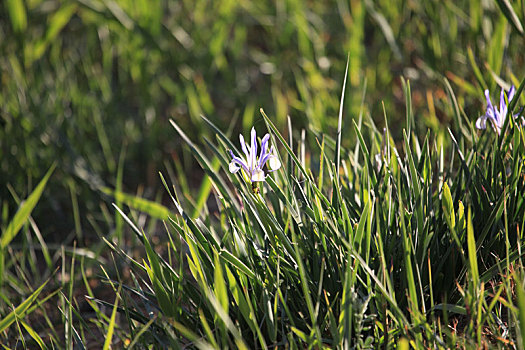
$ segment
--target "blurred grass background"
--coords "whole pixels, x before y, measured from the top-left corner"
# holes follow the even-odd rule
[[[290,114],[296,126],[328,131],[336,128],[341,82],[347,55],[350,61],[347,113],[352,118],[358,115],[366,79],[366,103],[374,120],[383,120],[381,101],[395,124],[404,118],[404,99],[399,77],[403,76],[411,81],[415,116],[437,133],[443,133],[442,125],[448,124],[443,77],[447,77],[470,118],[478,118],[485,86],[494,89],[498,77],[511,84],[524,74],[525,54],[522,35],[512,26],[494,1],[381,1],[361,0],[317,2],[292,0],[288,1],[107,1],[87,0],[75,1],[7,0],[1,7],[0,173],[2,181],[0,191],[4,212],[14,211],[16,203],[9,191],[10,186],[20,197],[28,194],[54,161],[59,164],[35,216],[51,219],[44,233],[59,242],[93,229],[78,212],[100,213],[98,194],[89,187],[101,183],[116,187],[119,160],[126,174],[122,179],[127,190],[158,188],[157,172],[180,151],[180,142],[166,122],[171,116],[192,136],[207,134],[199,116],[203,114],[226,128],[237,117],[234,129],[248,130],[258,118],[256,111],[263,106],[284,131],[285,117]],[[523,18],[523,1],[514,1],[515,11]],[[186,167],[191,166],[190,156],[183,156],[178,162]],[[345,146],[354,140],[343,140]]]
[[[34,246],[30,232],[36,229],[54,252],[55,262],[60,259],[60,245],[87,247],[100,243],[100,236],[111,238],[122,233],[122,220],[116,219],[110,204],[114,199],[100,192],[102,185],[154,199],[164,192],[158,178],[158,171],[174,172],[182,188],[198,188],[202,174],[167,121],[172,117],[193,140],[202,140],[209,132],[200,119],[202,113],[224,130],[247,131],[254,125],[264,127],[257,110],[262,106],[282,131],[286,130],[286,116],[291,116],[295,129],[335,132],[345,63],[349,58],[349,82],[345,115],[357,119],[362,104],[378,125],[383,125],[383,102],[395,139],[399,139],[406,112],[401,76],[411,81],[413,114],[419,129],[429,128],[440,137],[453,122],[444,79],[449,81],[467,117],[474,122],[484,107],[483,89],[516,84],[525,74],[525,49],[522,23],[525,16],[525,1],[450,0],[400,0],[296,1],[125,0],[111,1],[4,0],[0,6],[0,187],[2,232],[18,207],[19,198],[26,198],[53,164],[57,166],[33,214],[35,225],[25,225],[24,234],[15,241],[21,253]],[[351,122],[346,122],[342,146],[354,145]],[[9,291],[24,290],[27,284],[12,280]],[[32,275],[46,278],[51,272],[39,275],[35,266]]]

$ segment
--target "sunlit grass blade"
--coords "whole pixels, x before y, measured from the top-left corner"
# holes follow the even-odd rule
[[[340,102],[338,119],[337,134],[337,139],[335,153],[335,157],[336,171],[338,172],[340,168],[341,146],[341,141],[343,121],[343,116],[344,100],[346,89],[346,85],[348,74],[348,69],[350,58],[348,55],[346,66],[341,94],[341,98]]]
[[[115,301],[108,326],[107,332],[105,335],[105,341],[103,346],[103,350],[109,350],[113,341],[113,337],[114,329],[116,324],[116,320],[117,308],[119,303],[120,297],[120,287],[119,290],[116,295]]]
[[[525,292],[524,287],[522,282],[522,278],[516,278],[515,276],[514,281],[516,285],[516,292],[518,311],[518,316],[520,332],[520,336],[521,346],[525,346]]]
[[[105,187],[101,188],[101,190],[105,194],[113,196],[118,202],[121,202],[133,209],[146,213],[152,217],[157,218],[163,220],[167,220],[170,214],[170,210],[161,204],[136,196],[121,192]]]
[[[26,57],[26,65],[29,65],[42,57],[46,50],[60,32],[68,23],[79,6],[75,3],[69,3],[61,6],[59,10],[55,12],[49,20],[49,25],[44,37],[34,43],[34,45],[26,46],[25,59]]]
[[[521,22],[518,16],[515,12],[509,0],[496,0],[496,1],[502,12],[515,29],[522,35],[525,35],[524,30]]]
[[[405,102],[406,114],[405,118],[406,122],[405,126],[407,131],[407,135],[411,135],[411,130],[413,129],[414,121],[412,109],[413,109],[412,104],[412,97],[410,85],[410,81],[406,80],[402,78],[402,82],[403,90],[405,97]]]
[[[202,350],[212,350],[215,348],[210,344],[202,340],[201,337],[194,333],[194,332],[178,322],[174,321],[173,324],[174,326],[181,334],[192,342],[193,342],[196,347]]]
[[[19,33],[23,32],[27,27],[27,15],[24,4],[24,0],[7,0],[5,4],[8,10],[14,32]]]
[[[478,282],[479,284],[479,276],[477,260],[476,241],[475,243],[474,231],[472,221],[472,211],[470,206],[468,210],[467,229],[467,241],[470,270],[471,277],[475,288],[477,289],[479,287]]]
[[[1,236],[0,241],[0,248],[4,250],[7,246],[18,233],[24,224],[28,219],[31,213],[35,207],[39,200],[44,190],[49,179],[55,168],[54,164],[47,172],[40,182],[34,190],[28,197],[20,206],[18,210]]]
[[[273,133],[273,135],[277,137],[281,143],[285,148],[287,152],[291,157],[300,170],[303,176],[310,181],[310,178],[303,165],[292,150],[290,145],[287,144],[287,143],[282,136],[277,128],[268,117],[262,108],[261,107],[260,112],[264,118],[269,128]]]
[[[41,349],[47,349],[47,348],[43,340],[36,331],[25,322],[23,320],[19,320],[20,323],[28,333],[38,345],[40,348]]]
[[[513,101],[509,101],[509,105],[508,110],[511,115],[512,115],[518,102],[525,87],[525,78],[524,78],[517,89],[515,95],[512,100]]]
[[[479,68],[475,61],[474,54],[471,47],[468,47],[467,51],[470,64],[477,80],[480,85],[482,91],[483,91],[488,88],[487,85]]]
[[[9,327],[14,323],[16,318],[23,318],[35,309],[29,309],[32,305],[37,299],[39,295],[42,291],[49,281],[49,279],[39,287],[26,299],[20,304],[12,311],[6,316],[0,320],[0,332],[2,332]]]
[[[172,125],[190,148],[203,169],[206,173],[214,182],[219,188],[222,193],[226,194],[228,199],[232,202],[238,210],[236,203],[233,199],[235,197],[220,175],[214,170],[213,166],[204,154],[188,137],[182,130],[175,122],[174,120],[170,120]]]
[[[133,349],[135,345],[136,344],[140,341],[141,337],[144,333],[150,329],[151,325],[155,322],[155,318],[151,318],[147,323],[142,326],[141,327],[138,332],[136,332],[135,336],[131,341],[127,349]]]

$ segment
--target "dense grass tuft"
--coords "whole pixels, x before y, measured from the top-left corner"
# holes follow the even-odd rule
[[[303,138],[285,140],[270,118],[261,110],[274,144],[280,144],[283,167],[255,188],[241,173],[230,174],[228,150],[238,148],[216,127],[211,125],[216,138],[202,151],[173,120],[172,125],[187,143],[213,184],[213,198],[195,219],[175,187],[164,183],[176,209],[166,224],[165,238],[155,246],[150,235],[135,226],[123,212],[118,210],[132,226],[145,247],[147,260],[130,260],[119,247],[112,246],[130,265],[136,279],[134,284],[123,287],[128,303],[124,311],[135,316],[129,325],[131,336],[148,325],[137,341],[169,347],[193,345],[200,348],[330,347],[354,346],[358,348],[393,346],[406,339],[415,347],[519,346],[522,341],[519,330],[520,309],[513,306],[522,284],[521,244],[525,221],[524,189],[525,129],[513,119],[501,135],[490,129],[478,133],[468,124],[456,135],[450,130],[447,139],[437,140],[430,132],[423,136],[405,130],[403,141],[395,145],[387,121],[381,133],[369,117],[354,124],[354,131],[359,142],[353,150],[346,149],[327,135],[318,135],[319,148],[309,149]],[[216,171],[209,157],[216,157],[225,171]]]

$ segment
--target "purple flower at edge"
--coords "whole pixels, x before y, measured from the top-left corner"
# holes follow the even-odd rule
[[[277,170],[281,167],[281,163],[279,159],[275,154],[275,151],[273,146],[269,148],[268,145],[270,135],[266,133],[261,142],[261,148],[259,156],[257,156],[257,138],[255,129],[252,126],[251,133],[251,144],[247,144],[241,134],[239,137],[242,151],[245,155],[245,158],[235,156],[231,150],[229,151],[232,159],[229,165],[229,170],[231,173],[235,173],[242,169],[246,172],[251,182],[265,181],[266,176],[263,170],[264,165],[268,163],[268,173]]]
[[[500,102],[499,106],[493,106],[491,102],[488,89],[484,91],[487,103],[487,108],[485,114],[479,117],[476,122],[476,128],[481,129],[486,129],[486,123],[488,119],[499,134],[505,122],[507,116],[508,110],[508,103],[513,99],[515,92],[515,88],[516,87],[512,86],[507,95],[507,99],[505,99],[505,93],[503,88],[501,89],[500,98]]]

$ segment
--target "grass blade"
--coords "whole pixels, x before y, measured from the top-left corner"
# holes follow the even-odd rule
[[[516,91],[515,95],[512,100],[513,101],[509,101],[509,106],[508,110],[511,115],[512,115],[514,110],[525,87],[525,78],[524,78]]]
[[[525,344],[525,293],[522,281],[520,281],[515,278],[516,287],[516,291],[518,307],[518,315],[520,330],[521,344],[522,348]]]
[[[513,9],[512,4],[508,1],[510,0],[496,0],[496,1],[502,12],[507,19],[518,32],[522,35],[525,35],[524,30],[519,18]]]
[[[22,203],[15,215],[3,233],[0,239],[0,249],[5,249],[7,246],[18,233],[24,224],[28,219],[32,211],[35,207],[39,200],[44,190],[48,180],[55,169],[55,165],[52,165],[51,167],[32,193],[29,196],[26,201]]]
[[[478,287],[479,277],[476,249],[476,245],[473,228],[471,208],[469,207],[468,213],[467,226],[467,240],[469,260],[470,268],[472,276],[473,281],[476,289]]]
[[[170,210],[166,207],[161,204],[136,196],[115,190],[113,190],[107,187],[102,187],[101,191],[106,194],[114,197],[116,201],[121,202],[125,204],[129,207],[148,214],[152,217],[163,220],[167,220],[170,214]]]
[[[335,153],[335,157],[336,171],[339,172],[340,166],[341,139],[342,127],[343,112],[345,92],[347,79],[348,75],[348,69],[350,58],[348,55],[346,66],[343,85],[341,95],[339,110],[338,122],[337,135],[337,140]]]
[[[109,350],[112,341],[113,335],[114,330],[116,322],[116,315],[120,297],[120,287],[119,290],[116,295],[115,301],[110,320],[108,327],[108,330],[106,334],[106,338],[104,343],[103,350]]]
[[[5,317],[0,321],[0,333],[7,329],[10,325],[14,323],[17,318],[24,318],[30,312],[35,309],[29,309],[35,301],[46,285],[49,279],[38,288],[25,300],[11,312]]]
[[[27,16],[23,0],[6,0],[6,4],[9,14],[14,32],[19,33],[24,32],[27,26]]]

